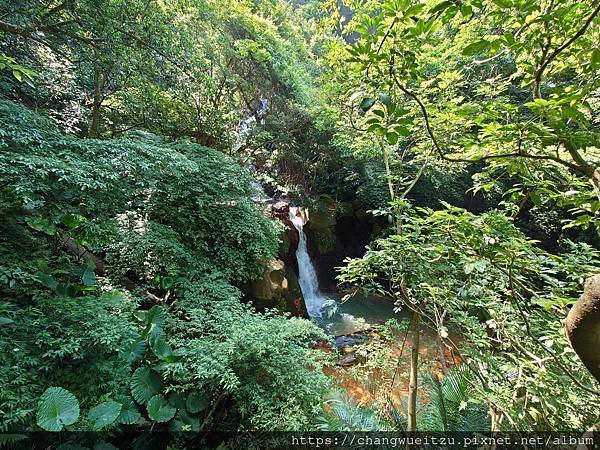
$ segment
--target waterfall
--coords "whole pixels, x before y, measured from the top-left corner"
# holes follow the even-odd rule
[[[304,220],[300,208],[294,207],[290,207],[290,218],[294,226],[298,230],[299,236],[299,242],[296,254],[299,272],[299,283],[305,302],[308,314],[312,318],[317,318],[321,317],[321,308],[328,298],[322,295],[319,289],[316,272],[307,250],[307,243],[306,236],[303,230]]]
[[[248,136],[257,123],[257,117],[260,121],[260,124],[264,124],[264,120],[269,108],[269,100],[263,97],[259,97],[259,103],[260,105],[255,112],[251,112],[249,116],[243,120],[240,123],[236,138],[232,148],[235,153],[246,143]]]
[[[265,98],[261,96],[258,101],[260,105],[256,111],[252,113],[240,123],[235,142],[233,144],[232,149],[234,154],[239,152],[240,148],[245,144],[250,133],[257,123],[257,117],[260,121],[260,124],[264,124],[264,120],[269,108],[269,101]],[[254,202],[263,202],[269,198],[264,191],[260,183],[255,179],[252,180],[252,187],[254,191],[251,197]],[[246,169],[247,169],[254,175],[256,175],[256,169],[250,158],[248,157],[245,162]]]

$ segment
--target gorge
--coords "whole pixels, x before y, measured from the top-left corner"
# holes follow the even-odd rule
[[[389,432],[531,437],[540,432],[580,438],[600,425],[600,277],[600,147],[600,8],[597,1],[549,0],[243,0],[24,0],[0,3],[0,448],[82,449],[288,448],[291,434]]]

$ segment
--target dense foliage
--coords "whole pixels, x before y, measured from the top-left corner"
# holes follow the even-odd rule
[[[583,290],[585,279],[598,273],[600,233],[600,6],[598,2],[561,0],[245,0],[237,2],[218,0],[24,0],[0,5],[0,432],[95,430],[102,441],[114,438],[129,446],[126,432],[168,431],[182,448],[190,435],[175,432],[303,430],[585,430],[599,423],[600,389],[564,333],[564,320]],[[339,281],[344,294],[366,291],[391,299],[408,319],[397,326],[412,343],[406,363],[407,400],[365,403],[333,387],[331,367],[339,353],[328,345],[333,339],[311,321],[264,307],[250,291],[266,279],[268,290],[294,288],[297,236],[280,201],[306,206],[308,249],[322,278]],[[370,330],[379,337],[351,349],[355,371],[392,369],[391,387],[403,361],[389,350],[398,338],[385,323]],[[441,356],[440,369],[419,359],[419,337],[426,332],[435,337]],[[285,282],[269,276],[275,258],[284,259]],[[444,349],[458,355],[457,367],[446,368]],[[330,298],[325,304],[334,315],[339,302]],[[92,446],[85,435],[77,435],[81,445]]]
[[[459,348],[465,364],[477,375],[476,383],[472,380],[470,402],[484,401],[489,407],[491,416],[504,419],[506,427],[522,429],[582,429],[597,422],[598,403],[586,396],[586,388],[593,390],[592,381],[582,376],[585,371],[566,341],[561,321],[579,294],[581,279],[594,273],[600,262],[600,253],[588,245],[571,243],[569,252],[559,256],[548,254],[537,248],[503,215],[495,211],[478,216],[457,208],[436,211],[423,210],[407,216],[403,234],[380,240],[360,259],[353,260],[342,270],[341,279],[395,298],[401,304],[422,316],[426,326],[431,328],[451,345]],[[455,343],[448,329],[460,333],[461,338]],[[559,380],[575,384],[567,391]]]
[[[320,393],[327,384],[308,345],[320,332],[306,321],[257,313],[240,302],[240,291],[233,285],[256,276],[277,247],[277,228],[248,200],[252,190],[247,173],[220,152],[185,142],[159,146],[149,136],[111,141],[82,140],[59,133],[48,120],[10,102],[0,103],[2,128],[0,173],[4,182],[2,200],[2,324],[0,330],[3,359],[1,371],[3,431],[35,429],[35,423],[45,430],[104,428],[124,424],[169,422],[169,427],[189,429],[256,427],[263,429],[305,428],[320,405]],[[65,410],[66,417],[51,417],[46,411],[62,410],[46,403],[78,404],[78,415],[73,408]],[[96,407],[113,411],[106,418]]]

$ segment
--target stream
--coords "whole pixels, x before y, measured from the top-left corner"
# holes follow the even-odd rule
[[[372,296],[355,296],[343,302],[339,294],[325,294],[320,291],[315,269],[307,248],[307,239],[303,229],[307,219],[300,207],[290,207],[290,218],[299,235],[299,242],[296,254],[299,271],[299,282],[309,317],[329,334],[335,336],[347,335],[367,329],[372,325],[384,322],[389,319],[397,319],[399,316],[392,303]]]

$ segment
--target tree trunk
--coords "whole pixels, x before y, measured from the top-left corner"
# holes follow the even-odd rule
[[[95,70],[94,81],[93,99],[91,115],[91,121],[88,132],[88,137],[93,138],[98,138],[99,133],[101,106],[104,99],[104,91],[108,78],[108,72],[100,73],[100,70]]]
[[[449,371],[449,370],[444,351],[444,345],[443,340],[439,333],[438,333],[436,337],[436,342],[438,350],[438,355],[442,372],[445,376]]]
[[[591,277],[586,281],[584,291],[582,295],[569,312],[565,322],[566,334],[573,348],[583,363],[598,382],[600,382],[600,273]]]
[[[600,200],[600,169],[598,168],[594,170],[594,171],[591,178],[591,182],[595,190],[599,200]]]
[[[384,163],[385,167],[386,177],[391,203],[395,201],[396,197],[393,184],[391,177],[391,171],[389,163],[389,155],[383,143],[381,145],[382,150]],[[397,234],[402,235],[402,223],[400,215],[400,211],[396,208],[394,208],[395,214],[394,220],[395,220]]]
[[[418,383],[418,360],[419,352],[420,330],[420,316],[418,313],[414,313],[411,336],[412,340],[411,358],[410,367],[408,402],[408,410],[407,415],[408,421],[407,428],[407,432],[415,432],[417,428],[416,423],[416,418]]]

